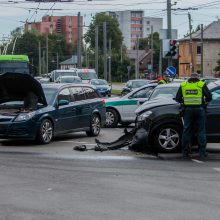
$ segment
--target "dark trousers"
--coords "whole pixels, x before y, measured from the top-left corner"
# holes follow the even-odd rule
[[[184,118],[183,116],[184,121],[184,125],[182,139],[182,152],[185,156],[186,155],[189,153],[189,146],[191,142],[192,138],[192,135],[196,134],[193,132],[196,132],[197,137],[200,156],[204,156],[206,152],[206,127],[205,129],[206,120],[205,109],[202,107],[186,107],[184,111]]]

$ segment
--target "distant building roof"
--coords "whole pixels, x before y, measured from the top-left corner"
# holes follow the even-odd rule
[[[204,27],[203,34],[203,39],[216,40],[220,40],[220,20],[216,21],[215,21],[209,24],[208,26]],[[201,30],[198,31],[192,34],[192,39],[197,40],[201,39]],[[190,39],[188,35],[187,37],[181,39],[178,41],[183,41],[188,40]]]
[[[77,57],[78,56],[74,55],[72,57],[60,63],[62,65],[68,65],[77,64]]]

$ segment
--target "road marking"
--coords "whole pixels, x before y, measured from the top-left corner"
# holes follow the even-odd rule
[[[201,163],[200,164],[205,162],[195,159],[193,159],[191,160],[197,163]]]
[[[68,141],[60,141],[58,142],[62,142],[66,143],[64,142],[69,143],[76,143],[83,144],[87,144],[89,142],[82,142]]]
[[[220,168],[213,168],[214,170],[220,172]]]

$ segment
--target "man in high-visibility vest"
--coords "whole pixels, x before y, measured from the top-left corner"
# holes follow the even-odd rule
[[[169,82],[169,74],[165,71],[164,73],[163,71],[162,78],[158,83],[159,84],[168,84]]]
[[[204,82],[199,80],[199,75],[196,73],[192,73],[191,77],[186,82],[182,82],[177,93],[176,97],[176,101],[183,105],[183,118],[184,124],[182,138],[182,150],[183,158],[187,158],[189,155],[189,146],[191,142],[193,132],[196,127],[200,158],[204,158],[207,157],[206,148],[206,132],[205,123],[206,119],[205,110],[207,102],[212,101],[212,96],[209,90]]]

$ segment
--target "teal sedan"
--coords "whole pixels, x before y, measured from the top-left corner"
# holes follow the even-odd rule
[[[35,140],[42,144],[49,144],[55,136],[72,132],[85,131],[88,136],[95,136],[99,135],[100,129],[105,123],[105,114],[106,112],[105,103],[102,97],[97,93],[93,87],[87,84],[63,84],[61,83],[41,84],[31,76],[27,74],[10,73],[0,74],[0,139],[12,139]]]
[[[106,121],[105,126],[108,127],[116,127],[119,123],[123,125],[128,125],[131,123],[135,122],[135,110],[146,101],[147,101],[152,91],[157,85],[157,83],[150,83],[135,90],[122,97],[112,98],[106,99]]]

